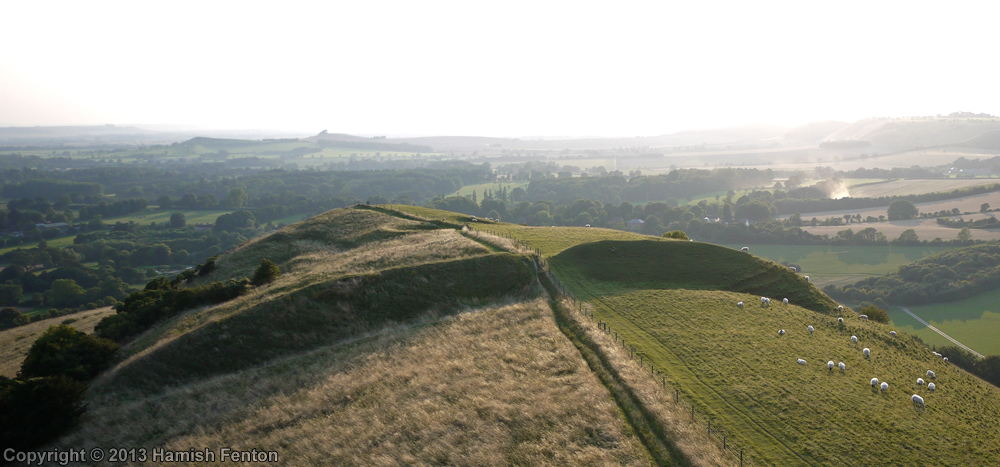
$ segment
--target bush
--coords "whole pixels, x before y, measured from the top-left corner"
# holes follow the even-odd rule
[[[869,319],[882,323],[888,323],[890,320],[888,312],[885,309],[879,308],[873,305],[869,305],[864,307],[860,310],[860,314],[867,315]]]
[[[118,351],[119,346],[110,340],[98,338],[79,331],[66,324],[51,327],[32,345],[22,365],[20,375],[24,378],[56,376],[64,376],[80,381],[86,381],[97,375],[109,362],[112,355]]]
[[[19,450],[32,449],[52,440],[74,426],[84,409],[81,403],[86,386],[80,382],[64,376],[52,376],[50,377],[12,380],[4,378],[0,385],[0,445]]]
[[[275,281],[281,274],[281,272],[277,265],[270,260],[265,258],[256,270],[252,279],[251,280],[251,284],[257,286],[263,285]]]
[[[670,238],[682,240],[689,240],[688,235],[684,232],[679,230],[670,231],[666,232],[661,236],[664,238]]]

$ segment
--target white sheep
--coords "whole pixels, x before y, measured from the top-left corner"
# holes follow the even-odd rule
[[[925,407],[924,399],[920,396],[916,394],[913,394],[911,398],[914,403],[918,404],[922,407]]]
[[[800,358],[800,359],[797,360],[798,364],[802,365],[806,365],[806,360]]]
[[[814,327],[811,325],[810,324],[807,328],[808,331],[811,335],[814,331]]]
[[[842,325],[843,323],[844,325],[844,319],[841,317],[838,318],[838,323]]]
[[[868,348],[864,348],[863,351],[864,356],[866,357],[870,357],[870,349]]]
[[[877,377],[873,377],[870,381],[870,385],[873,387],[877,387],[879,383],[879,381]]]
[[[943,355],[935,351],[932,351],[932,354],[939,357],[943,357],[941,356]]]
[[[943,357],[943,361],[946,362],[948,362],[948,357]]]
[[[860,314],[862,315],[859,315],[859,318],[863,320],[868,320],[868,316],[864,314]]]
[[[807,275],[803,277],[805,278],[804,279],[808,282],[810,281],[810,277]]]
[[[790,304],[789,303],[789,300],[786,298],[783,299],[783,304],[786,305]]]
[[[927,370],[926,375],[932,379],[936,379],[936,373],[931,370]]]
[[[843,305],[838,305],[838,311],[841,311],[841,313],[844,309]]]
[[[749,248],[745,246],[741,248],[742,253],[743,252],[745,252],[749,253]]]
[[[851,337],[852,342],[856,344],[858,341],[858,340],[857,336],[853,335]]]
[[[780,335],[778,336],[783,336],[785,334],[785,330],[784,329],[780,329],[778,333]]]
[[[841,361],[838,365],[839,369],[843,372],[847,371],[846,370],[846,365],[842,362]]]
[[[829,370],[830,370],[831,372],[835,365],[833,361],[831,360],[832,361],[828,361],[827,365]]]
[[[880,388],[880,389],[882,392],[887,391],[889,386],[887,382],[882,382]]]
[[[928,384],[928,389],[931,391],[935,391],[936,387],[935,383],[932,382]]]
[[[737,306],[741,308],[744,307],[744,303],[743,301],[739,301],[738,303],[737,301]]]
[[[894,337],[898,336],[897,335],[896,331],[890,331],[890,335]]]
[[[921,386],[924,385],[925,381],[921,378],[917,378],[916,383]]]

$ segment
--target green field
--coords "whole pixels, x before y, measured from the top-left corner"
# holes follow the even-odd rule
[[[920,306],[907,307],[910,311],[952,337],[980,353],[986,355],[1000,354],[1000,288],[961,301]],[[950,346],[954,344],[917,321],[897,307],[889,309],[892,321],[900,331],[916,335],[929,344],[937,346]]]
[[[72,235],[49,240],[45,240],[50,247],[56,247],[60,248],[72,245],[77,235]],[[0,249],[0,255],[19,249],[27,249],[36,248],[38,242],[31,242],[28,243]]]
[[[506,187],[509,192],[518,187],[526,187],[529,183],[529,181],[511,181],[513,182],[495,183],[487,183],[465,186],[455,192],[447,195],[448,196],[471,196],[473,191],[475,191],[477,195],[477,201],[481,201],[484,197],[483,196],[484,190],[488,189],[492,190],[496,193],[499,193],[502,188]]]
[[[739,245],[729,244],[724,246],[738,250],[743,246],[749,246],[751,254],[780,263],[787,262],[801,266],[801,273],[810,276],[811,281],[821,288],[829,284],[841,286],[869,277],[878,276],[895,271],[901,266],[947,250],[952,247],[908,247],[793,245]]]
[[[184,215],[187,225],[193,225],[199,223],[203,223],[214,224],[217,218],[221,215],[233,212],[232,210],[187,210],[179,209],[159,210],[147,209],[147,210],[126,216],[106,219],[103,221],[107,224],[113,224],[117,222],[125,223],[132,221],[144,225],[148,225],[153,222],[159,224],[168,223],[173,213],[180,213]]]

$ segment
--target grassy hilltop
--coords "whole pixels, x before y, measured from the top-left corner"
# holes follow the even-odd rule
[[[472,221],[469,217],[415,206],[337,209],[247,243],[217,260],[217,269],[194,284],[249,276],[264,257],[276,262],[284,273],[277,281],[225,303],[191,309],[154,327],[125,345],[115,366],[92,385],[82,426],[58,442],[60,448],[120,444],[184,450],[191,446],[278,449],[286,465],[458,464],[648,465],[653,464],[732,465],[686,416],[691,404],[744,449],[753,465],[989,465],[1000,459],[1000,390],[936,358],[919,341],[845,311],[840,325],[835,302],[788,268],[750,254],[708,244],[663,239],[603,229],[535,227]],[[587,304],[569,311],[539,287],[531,251],[539,253],[555,280]],[[934,394],[914,383],[928,368],[938,374]],[[872,376],[891,384],[884,394],[869,387]],[[827,371],[825,361],[846,362],[847,372]],[[912,393],[924,394],[927,408],[916,408],[909,400]],[[626,347],[641,355],[646,366],[639,369]],[[773,297],[771,308],[760,307],[760,295]],[[671,405],[676,390],[687,406]],[[609,334],[597,330],[597,320],[610,326]]]

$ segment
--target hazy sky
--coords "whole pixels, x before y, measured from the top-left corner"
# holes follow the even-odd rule
[[[0,126],[104,124],[194,124],[226,129],[249,128],[398,135],[581,136],[654,135],[755,122],[793,124],[826,119],[852,121],[871,116],[933,115],[961,110],[1000,114],[1000,66],[996,61],[999,2],[788,1],[524,2],[345,1],[341,2],[0,1]]]

